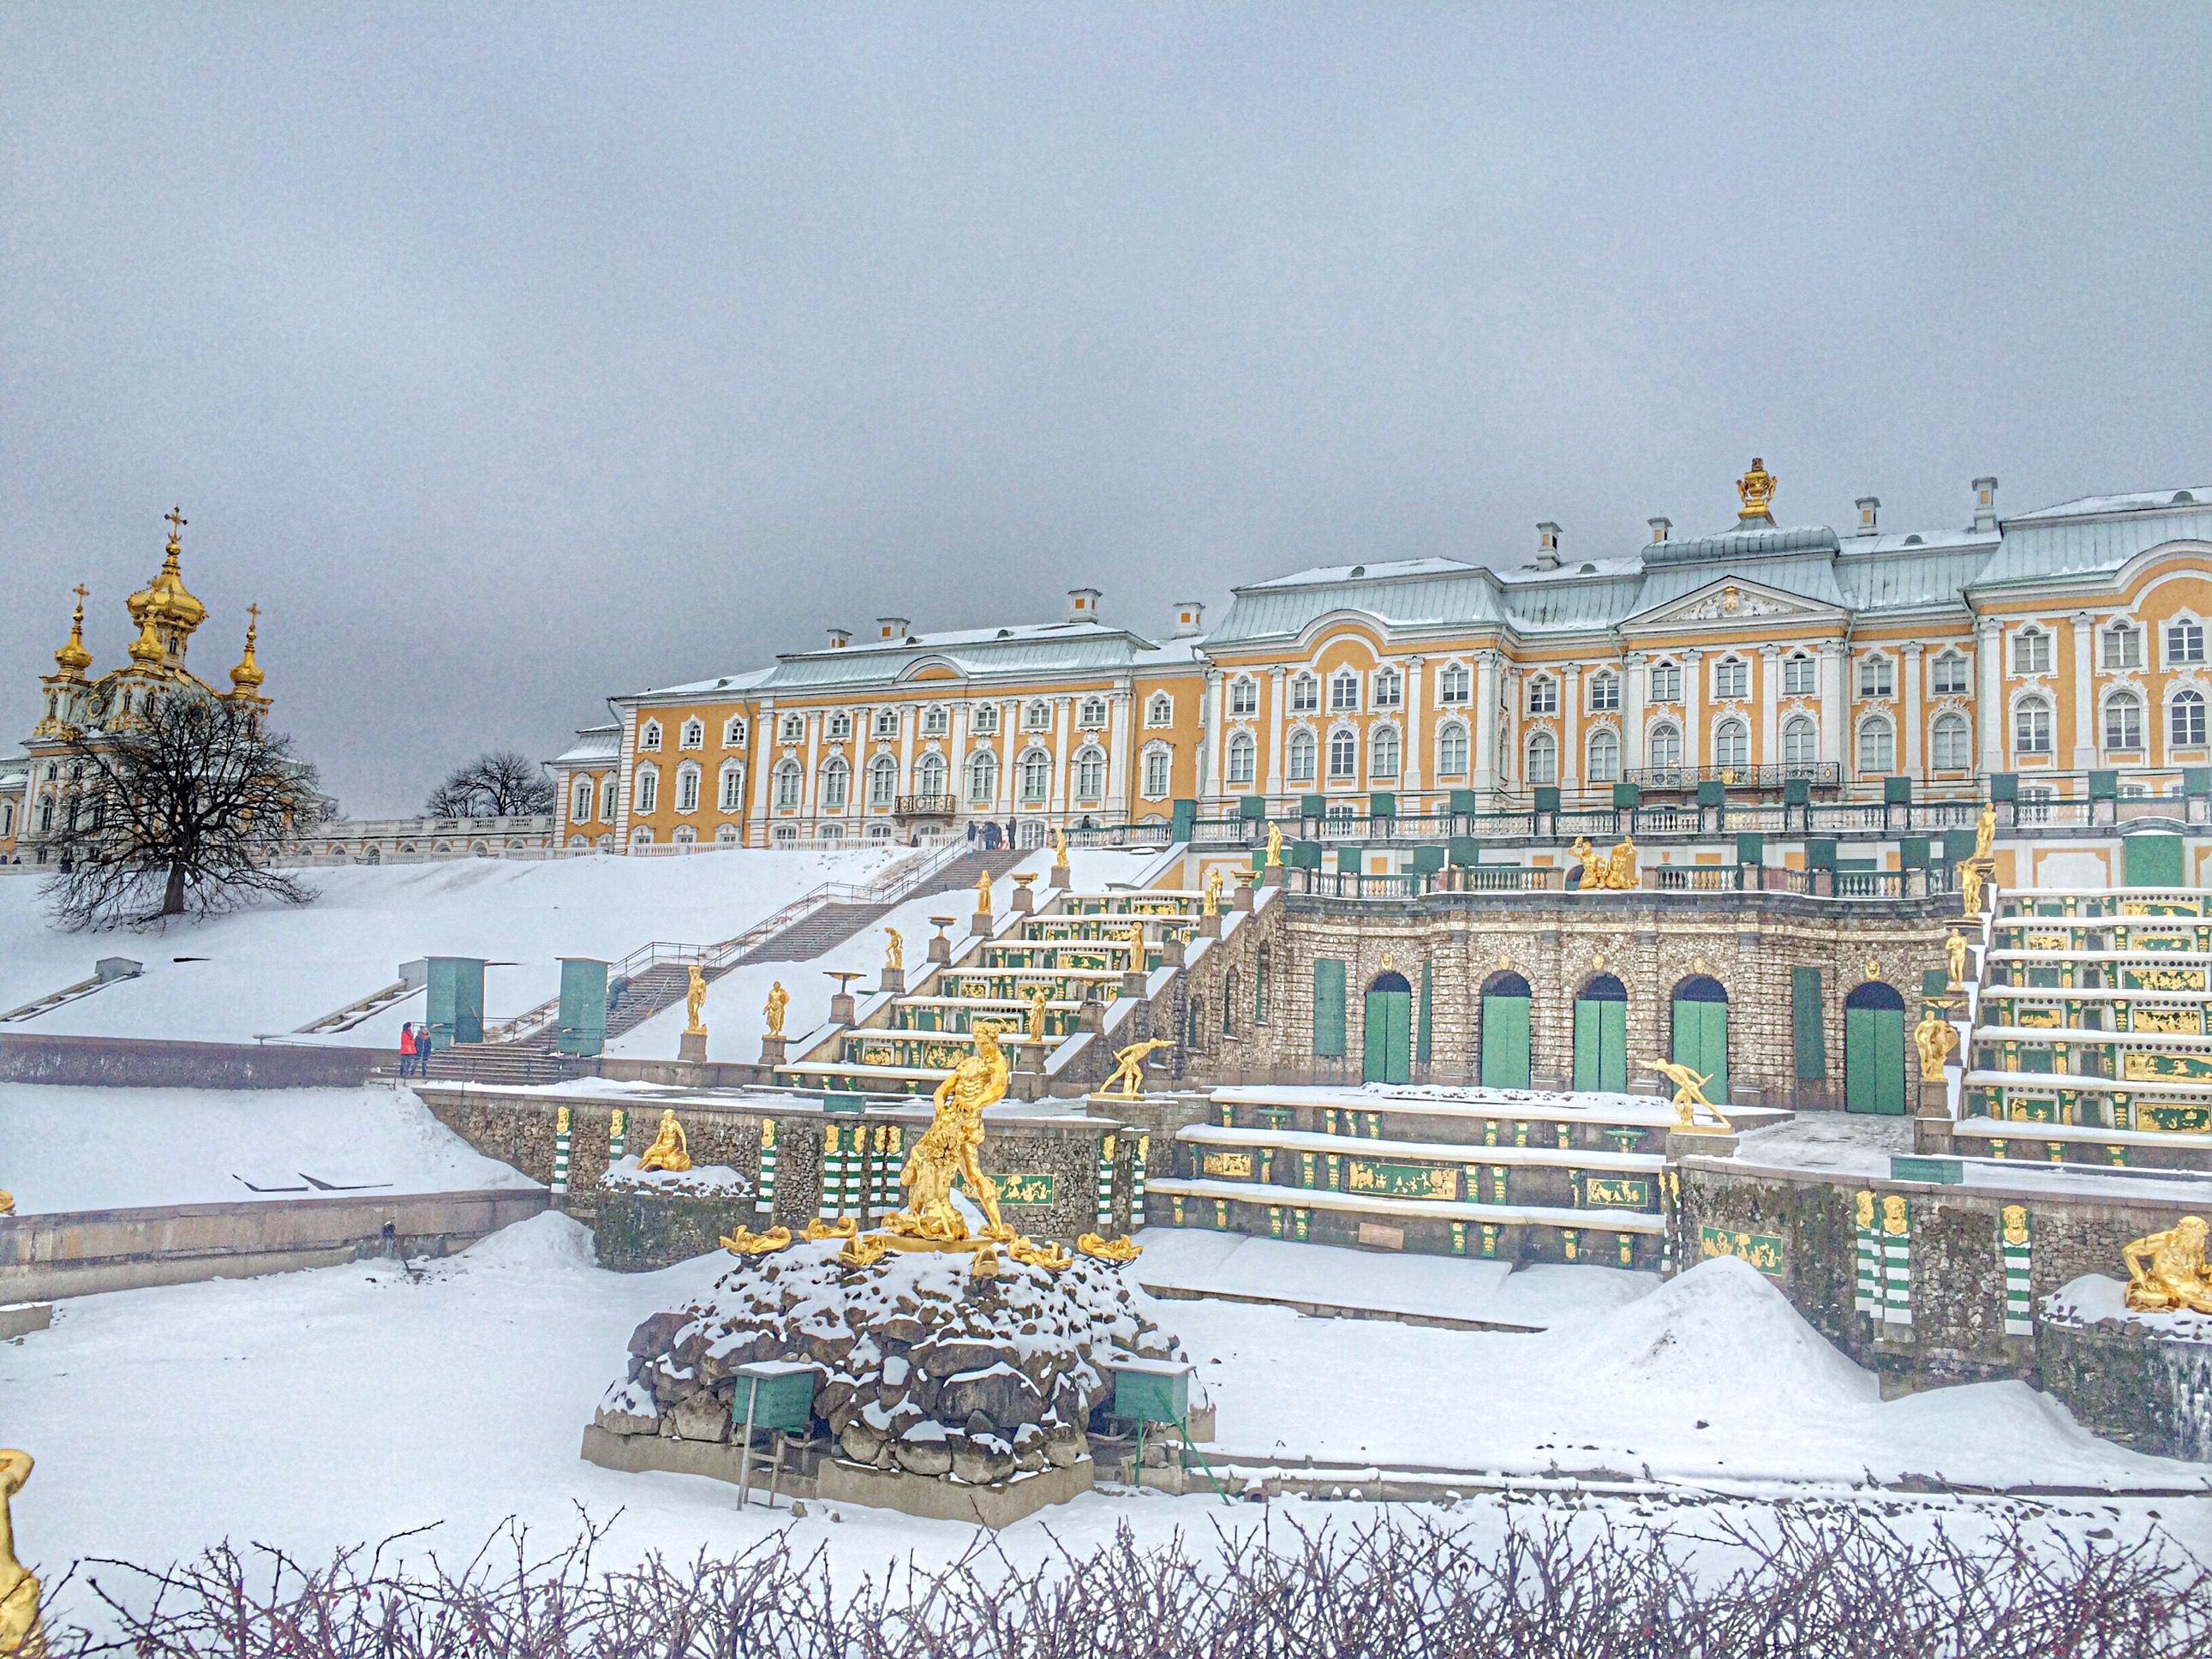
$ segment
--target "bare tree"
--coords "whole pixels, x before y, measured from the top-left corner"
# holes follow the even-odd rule
[[[58,921],[74,929],[149,926],[171,916],[219,915],[262,894],[290,903],[306,903],[313,893],[272,865],[297,833],[329,816],[314,767],[295,755],[289,738],[266,732],[256,710],[220,699],[179,692],[155,700],[125,727],[76,735],[68,745],[70,791],[61,804],[62,823],[45,845],[61,858],[61,870],[46,888]]]
[[[428,798],[424,810],[429,817],[462,818],[550,814],[555,804],[555,789],[540,766],[512,750],[490,750],[454,769]]]

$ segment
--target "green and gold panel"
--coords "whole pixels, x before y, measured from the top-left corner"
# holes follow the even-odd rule
[[[2206,988],[2206,972],[2203,967],[2165,967],[2129,966],[2122,969],[2120,989],[2147,991],[2203,991]]]
[[[1655,1183],[1650,1176],[1579,1172],[1576,1202],[1584,1206],[1650,1211],[1655,1208]]]
[[[997,1201],[1002,1206],[1050,1206],[1054,1201],[1055,1178],[1051,1172],[1010,1172],[988,1176],[996,1188]]]
[[[1456,1167],[1352,1158],[1346,1160],[1346,1190],[1353,1194],[1409,1199],[1455,1201],[1460,1196]]]
[[[2118,1030],[2142,1034],[2199,1036],[2204,1034],[2204,1009],[2203,1005],[2181,1006],[2145,1003],[2135,1004],[2123,1003],[2115,1005],[2116,1025]]]
[[[1248,1181],[1255,1179],[1258,1159],[1251,1150],[1207,1147],[1201,1149],[1198,1158],[1199,1174],[1204,1178]]]
[[[2212,1054],[2142,1052],[2130,1051],[2124,1054],[2123,1075],[2127,1081],[2168,1080],[2201,1081],[2212,1079]]]
[[[2134,1127],[2139,1130],[2182,1133],[2203,1133],[2212,1129],[2212,1105],[2191,1103],[2138,1103],[2134,1106]]]
[[[1778,1237],[1735,1231],[1711,1224],[1700,1224],[1698,1246],[1701,1260],[1731,1255],[1745,1261],[1763,1274],[1779,1278],[1783,1269],[1783,1243]]]

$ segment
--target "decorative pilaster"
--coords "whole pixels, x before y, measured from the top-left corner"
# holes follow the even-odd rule
[[[1909,641],[1900,646],[1900,696],[1902,702],[1901,732],[1898,761],[1900,774],[1917,779],[1923,777],[1923,703],[1924,645],[1918,641]]]
[[[1975,717],[1979,770],[1985,776],[2005,769],[2003,745],[2006,726],[2002,653],[2002,625],[1997,618],[1986,616],[1977,620],[1975,633],[1977,701]]]
[[[756,1213],[764,1217],[772,1217],[775,1207],[777,1164],[776,1125],[774,1119],[763,1119],[761,1126],[761,1143],[756,1203]]]
[[[550,1191],[556,1195],[564,1194],[568,1191],[571,1149],[571,1108],[564,1105],[556,1108],[555,1152]]]
[[[2097,755],[2093,671],[2093,616],[2088,611],[2076,611],[2071,615],[2072,632],[2073,724],[2072,769],[2084,773],[2095,766]]]

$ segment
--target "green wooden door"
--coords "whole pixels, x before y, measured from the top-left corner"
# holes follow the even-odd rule
[[[1530,998],[1521,995],[1486,994],[1480,998],[1480,1082],[1487,1087],[1528,1088],[1531,1076]]]
[[[1572,1087],[1578,1091],[1625,1091],[1627,1085],[1626,1048],[1626,1002],[1620,1000],[1578,999],[1574,1005],[1574,1063]]]
[[[1846,1107],[1850,1112],[1900,1115],[1905,1112],[1904,1061],[1904,1017],[1901,1010],[1847,1006],[1845,1038]]]
[[[1313,1054],[1318,1058],[1342,1059],[1346,1053],[1346,963],[1340,959],[1316,959],[1313,970]]]
[[[1362,1081],[1401,1083],[1411,1080],[1412,1030],[1412,997],[1409,990],[1374,990],[1365,994]]]
[[[1723,1001],[1706,1001],[1677,998],[1673,1004],[1673,1061],[1690,1066],[1710,1079],[1702,1087],[1706,1098],[1717,1103],[1728,1098],[1728,1005]]]
[[[2181,836],[2140,834],[2124,837],[2122,842],[2124,885],[2130,887],[2180,887],[2185,885],[2184,843]]]

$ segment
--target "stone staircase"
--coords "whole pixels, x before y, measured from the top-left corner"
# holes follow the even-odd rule
[[[868,902],[834,902],[822,906],[733,959],[732,966],[751,963],[809,960],[848,940],[896,907],[917,898],[973,887],[986,872],[995,880],[1030,854],[1003,849],[969,853],[944,865],[912,890],[888,901]]]
[[[550,1032],[514,1042],[461,1043],[434,1051],[427,1065],[427,1077],[435,1079],[465,1079],[483,1084],[521,1086],[550,1084],[577,1074],[578,1067],[574,1061],[555,1052],[555,1036]]]
[[[2085,890],[2042,889],[1999,894],[1970,988],[1972,1014],[1954,1146],[1960,1154],[2120,1167],[2212,1169],[2212,894],[2185,889]]]

